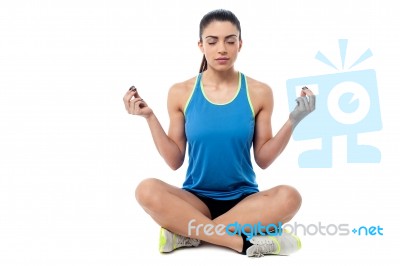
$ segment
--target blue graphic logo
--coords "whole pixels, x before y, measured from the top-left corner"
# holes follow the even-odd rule
[[[359,144],[357,134],[382,130],[382,125],[375,69],[367,69],[369,70],[350,71],[324,75],[296,78],[287,80],[287,90],[290,110],[294,109],[296,103],[295,100],[303,86],[309,87],[317,95],[316,110],[307,117],[298,125],[293,133],[293,139],[300,140],[321,139],[321,150],[308,150],[299,155],[298,162],[300,168],[332,168],[332,137],[345,135],[347,139],[347,163],[379,163],[381,159],[381,154],[379,149],[373,146]],[[342,66],[342,70],[345,69],[345,63],[348,39],[340,39],[339,44]],[[372,50],[368,49],[347,69],[349,70],[372,56]],[[339,70],[328,58],[318,51],[315,58],[325,64]]]

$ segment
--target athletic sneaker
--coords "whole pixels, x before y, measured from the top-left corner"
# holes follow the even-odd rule
[[[268,235],[264,236],[254,236],[250,241],[253,245],[249,247],[246,251],[246,255],[250,257],[259,257],[270,254],[271,255],[288,255],[293,253],[297,251],[301,248],[301,242],[299,238],[293,234],[283,231],[282,235],[272,236]]]
[[[200,245],[200,240],[190,238],[175,234],[171,232],[166,229],[161,227],[160,231],[159,246],[159,251],[162,253],[167,253],[172,251],[181,247],[196,247]]]

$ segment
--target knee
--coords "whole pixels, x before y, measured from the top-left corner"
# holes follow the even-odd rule
[[[140,182],[136,188],[135,193],[135,197],[139,204],[143,207],[147,209],[153,209],[154,206],[160,206],[161,202],[160,195],[160,189],[162,181],[159,180],[154,178],[148,178]]]
[[[302,202],[302,198],[299,192],[293,187],[286,185],[282,185],[278,187],[281,200],[282,200],[284,207],[289,213],[293,213],[293,215],[299,210]]]

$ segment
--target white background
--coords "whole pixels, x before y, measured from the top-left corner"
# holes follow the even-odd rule
[[[399,13],[393,1],[156,1],[2,1],[0,5],[0,265],[137,265],[139,260],[149,265],[239,265],[250,263],[257,265],[275,264],[284,265],[386,265],[398,263],[398,193],[399,181],[398,160],[399,42],[397,37],[400,23]],[[285,151],[268,170],[255,168],[261,190],[280,184],[296,186],[303,196],[303,205],[295,220],[306,224],[321,222],[326,225],[344,223],[354,226],[382,226],[384,236],[302,236],[303,250],[289,257],[269,257],[251,260],[232,251],[210,246],[181,250],[168,255],[160,255],[157,250],[159,228],[141,209],[134,199],[134,188],[145,177],[156,177],[178,186],[183,182],[186,164],[176,172],[170,170],[157,153],[143,118],[130,116],[125,111],[121,97],[133,83],[142,96],[155,111],[164,127],[168,127],[166,100],[168,89],[174,83],[196,76],[202,56],[197,47],[199,21],[205,13],[216,8],[231,9],[241,21],[244,45],[236,65],[239,70],[270,85],[274,91],[275,103],[273,126],[275,133],[287,118],[289,111],[287,107],[286,80],[290,78],[336,73],[313,58],[319,49],[336,64],[341,65],[337,39],[349,39],[348,60],[353,61],[369,47],[375,55],[354,69],[376,69],[384,130],[359,136],[360,141],[378,147],[382,153],[381,164],[346,164],[345,137],[334,138],[334,166],[328,169],[298,169],[297,155],[313,143],[291,141]]]

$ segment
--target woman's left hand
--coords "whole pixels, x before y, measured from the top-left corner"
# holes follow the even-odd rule
[[[294,129],[301,120],[313,111],[315,110],[315,106],[316,98],[312,91],[306,87],[303,87],[300,95],[301,96],[296,99],[297,105],[294,110],[290,113],[289,118],[292,123],[292,128],[294,131]]]

